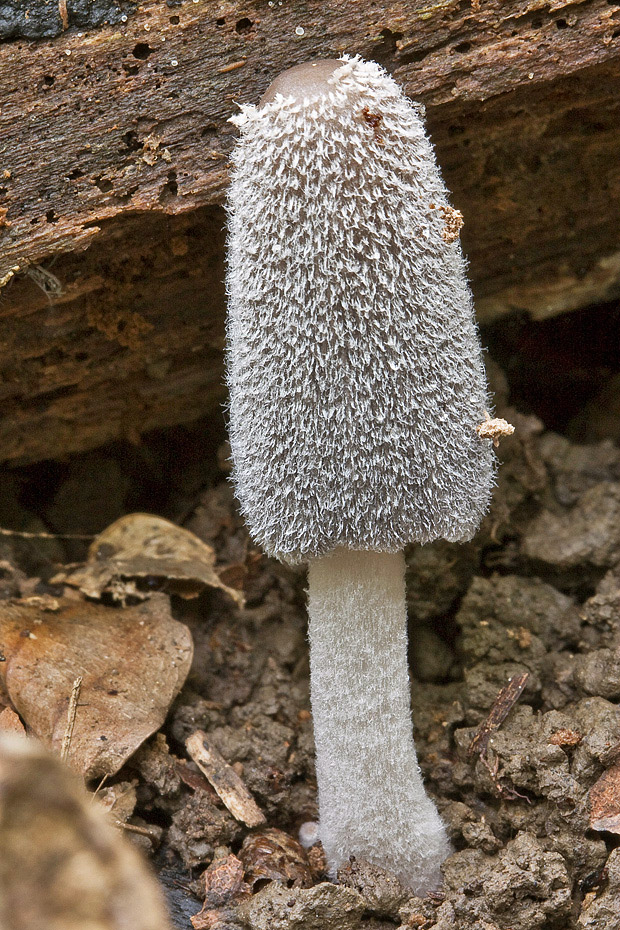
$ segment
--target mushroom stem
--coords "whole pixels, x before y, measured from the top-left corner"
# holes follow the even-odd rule
[[[308,598],[312,708],[314,724],[319,805],[319,832],[332,874],[353,855],[391,870],[398,864],[396,873],[403,884],[418,894],[437,888],[441,881],[439,866],[451,851],[444,825],[424,788],[413,742],[408,674],[404,554],[340,549],[310,561]]]

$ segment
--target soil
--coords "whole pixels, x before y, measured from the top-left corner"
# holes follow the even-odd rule
[[[570,440],[572,420],[561,433],[550,431],[524,401],[525,414],[511,405],[508,381],[492,360],[488,363],[498,414],[517,427],[499,449],[501,464],[492,508],[475,540],[464,546],[441,543],[409,549],[408,570],[413,715],[416,743],[426,783],[448,825],[455,852],[445,863],[443,891],[423,899],[410,896],[389,874],[353,860],[334,883],[327,878],[320,845],[305,851],[297,842],[299,827],[317,817],[304,598],[305,575],[266,558],[250,542],[232,495],[221,416],[143,438],[139,446],[119,443],[61,461],[1,472],[0,526],[29,532],[96,533],[127,511],[150,510],[187,527],[215,548],[221,577],[243,579],[247,605],[240,609],[219,590],[209,589],[193,601],[172,597],[173,615],[191,628],[196,651],[190,676],[160,732],[143,746],[104,788],[118,818],[145,829],[128,834],[150,857],[165,887],[174,926],[199,927],[257,930],[384,930],[395,927],[422,930],[586,930],[620,928],[620,858],[613,772],[620,755],[620,651],[620,449],[608,439],[581,445]],[[16,572],[41,580],[33,591],[58,594],[49,581],[60,563],[84,559],[87,542],[0,537],[0,595],[14,596]],[[266,826],[249,829],[231,815],[186,753],[185,739],[200,729],[239,776],[266,817]],[[521,694],[503,691],[516,675],[524,684]]]

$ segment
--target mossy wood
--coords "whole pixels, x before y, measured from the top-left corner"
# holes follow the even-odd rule
[[[481,320],[519,309],[540,317],[617,296],[620,278],[619,175],[620,3],[603,1],[542,3],[538,0],[472,2],[359,2],[284,4],[159,0],[92,5],[93,17],[84,19],[82,5],[68,0],[66,7],[44,4],[26,21],[18,10],[0,23],[7,40],[0,48],[0,279],[3,283],[0,305],[0,441],[3,459],[30,460],[56,456],[194,418],[210,411],[222,399],[224,192],[235,129],[227,121],[237,102],[256,101],[278,71],[303,60],[355,52],[384,64],[411,96],[426,105],[428,125],[454,204],[466,217],[462,236]]]

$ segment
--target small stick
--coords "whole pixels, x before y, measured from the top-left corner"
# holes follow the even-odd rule
[[[140,826],[117,820],[114,825],[119,829],[120,829],[135,833],[149,838],[153,843],[154,841],[153,833],[146,828]]]
[[[233,769],[209,741],[205,733],[199,729],[186,740],[186,747],[190,756],[203,773],[233,817],[250,827],[255,827],[265,823],[266,819],[243,782]]]
[[[62,22],[63,32],[67,29],[69,25],[69,20],[67,6],[67,0],[58,0],[59,14]]]
[[[62,743],[60,757],[63,762],[67,762],[76,718],[78,704],[83,678],[80,675],[74,682],[69,702],[67,717],[67,723]]]
[[[499,692],[485,721],[479,725],[472,739],[468,749],[468,757],[477,754],[481,757],[485,754],[490,737],[501,725],[510,711],[521,695],[529,678],[529,671],[513,676]]]
[[[218,73],[223,74],[231,72],[238,69],[242,67],[246,64],[247,59],[244,59],[237,61],[218,69]]]
[[[91,797],[91,802],[96,797],[99,792],[103,787],[108,778],[108,773],[105,773],[96,788]]]
[[[9,536],[14,536],[23,538],[36,539],[40,538],[45,539],[92,539],[96,538],[94,534],[55,534],[43,532],[35,532],[19,531],[0,528],[0,535]]]

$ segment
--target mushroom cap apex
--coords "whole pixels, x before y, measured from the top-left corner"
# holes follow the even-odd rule
[[[259,108],[275,100],[278,95],[288,98],[292,98],[296,101],[301,101],[305,98],[317,97],[328,93],[331,88],[329,80],[337,69],[343,66],[343,59],[318,59],[313,61],[301,63],[282,72],[274,79],[265,92],[259,102]]]

